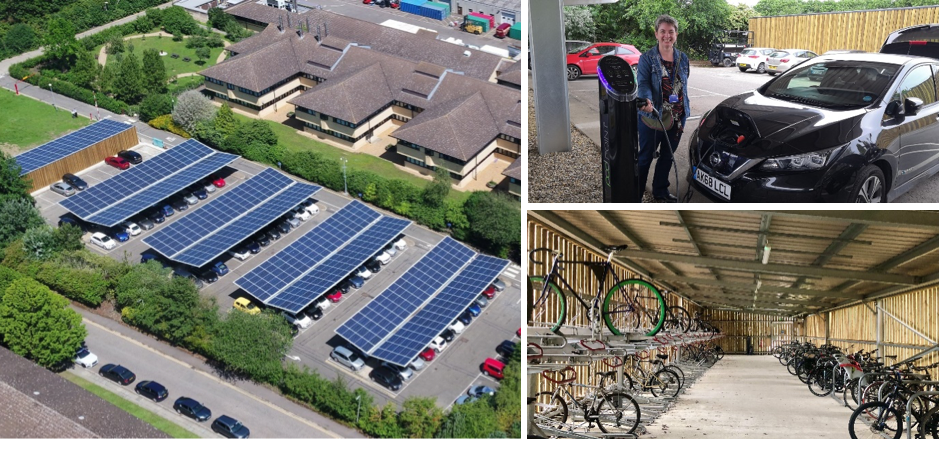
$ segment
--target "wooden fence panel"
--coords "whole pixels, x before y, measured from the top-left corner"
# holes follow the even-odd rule
[[[130,148],[139,144],[136,129],[132,127],[80,151],[31,172],[26,175],[32,182],[30,192],[43,188],[61,180],[63,175],[67,173],[76,173],[89,167],[102,162],[106,157],[114,155],[120,151]]]

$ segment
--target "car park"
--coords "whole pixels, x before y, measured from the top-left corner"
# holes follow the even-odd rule
[[[129,234],[125,230],[121,229],[112,229],[111,234],[112,238],[118,242],[125,242],[129,240]]]
[[[124,159],[120,157],[112,156],[106,158],[105,161],[106,164],[121,170],[125,170],[129,168],[130,164]]]
[[[194,205],[198,203],[198,198],[192,192],[188,192],[183,195],[182,199],[186,202],[187,205]]]
[[[632,45],[613,43],[593,43],[580,50],[569,52],[566,57],[567,71],[567,79],[570,81],[576,80],[583,75],[596,75],[599,61],[606,56],[616,56],[622,58],[631,66],[635,68],[638,64],[641,52]]]
[[[382,251],[377,255],[373,258],[378,262],[383,265],[387,265],[390,261],[391,259],[391,255],[386,252]]]
[[[331,359],[340,364],[345,366],[354,371],[361,370],[365,365],[365,361],[360,356],[350,349],[349,349],[344,346],[336,346],[330,354]]]
[[[239,297],[234,300],[233,304],[233,308],[250,314],[259,314],[261,311],[261,309],[248,299],[244,297]]]
[[[485,291],[484,289],[483,296],[484,296],[488,299],[490,299],[494,298],[496,291],[495,287],[491,284]]]
[[[117,156],[122,158],[128,162],[135,165],[142,163],[143,159],[141,155],[137,152],[130,150],[124,150],[119,152],[118,152]]]
[[[87,189],[88,185],[84,180],[79,177],[75,175],[70,173],[65,173],[62,178],[63,182],[67,183],[78,191],[83,191]]]
[[[517,347],[516,342],[505,340],[496,348],[496,352],[506,359],[510,357],[513,354]]]
[[[497,278],[493,281],[492,286],[499,292],[504,291],[506,287],[505,283],[501,280],[501,279]]]
[[[328,299],[333,303],[337,303],[341,300],[342,296],[342,292],[338,289],[334,288],[327,293],[326,298]]]
[[[458,321],[457,321],[450,325],[449,331],[450,330],[456,334],[460,334],[465,330],[466,326],[462,322]]]
[[[198,278],[207,283],[213,283],[218,281],[218,275],[215,271],[210,269],[206,269],[198,272]]]
[[[346,280],[351,284],[353,288],[359,289],[364,285],[365,281],[362,277],[355,275],[351,276]]]
[[[407,367],[403,367],[392,364],[388,362],[382,362],[381,366],[387,368],[391,370],[400,377],[403,381],[407,381],[414,375],[414,371]]]
[[[244,247],[252,254],[256,254],[260,252],[261,248],[260,244],[258,242],[254,241],[249,241]]]
[[[155,402],[159,402],[168,397],[168,392],[164,386],[154,381],[140,381],[135,388],[135,392]]]
[[[229,271],[228,267],[221,261],[218,261],[211,265],[211,269],[215,271],[219,276],[225,276]]]
[[[135,374],[126,368],[122,366],[114,364],[105,364],[99,371],[99,375],[125,386],[131,384],[136,378]]]
[[[765,73],[769,55],[776,51],[774,48],[745,48],[736,59],[736,65],[741,72],[745,72],[752,69],[761,74]]]
[[[155,225],[153,221],[146,217],[142,218],[138,221],[138,223],[139,227],[143,230],[149,230],[153,229]]]
[[[358,268],[355,273],[355,276],[357,276],[364,279],[365,280],[369,279],[372,275],[372,272],[363,265]]]
[[[812,51],[797,49],[786,49],[775,51],[767,57],[767,71],[770,75],[774,75],[782,73],[807,60],[817,57],[818,55]]]
[[[177,413],[188,417],[200,422],[207,421],[211,416],[211,410],[195,400],[187,397],[179,397],[174,403],[173,408]]]
[[[121,223],[120,222],[119,227],[123,229],[132,236],[139,235],[143,230],[136,224],[129,221],[125,221]]]
[[[395,372],[388,368],[383,366],[381,366],[371,371],[369,377],[379,384],[393,391],[398,391],[401,387],[403,382],[400,377]]]
[[[484,375],[488,375],[494,378],[501,380],[504,376],[503,372],[505,367],[504,363],[497,360],[491,358],[487,358],[484,362],[481,367],[481,371]]]
[[[189,206],[188,205],[185,199],[181,198],[176,198],[170,203],[173,208],[177,211],[181,212],[187,210]]]
[[[475,304],[479,306],[481,308],[485,308],[488,304],[488,300],[489,299],[482,295],[475,301]]]
[[[419,354],[419,358],[423,359],[423,360],[428,362],[433,361],[436,355],[437,351],[430,346],[423,351]]]
[[[239,421],[226,415],[221,415],[214,420],[210,428],[215,432],[227,438],[245,439],[249,437],[250,433],[249,429],[246,427]]]
[[[443,336],[437,336],[430,344],[430,348],[432,348],[435,352],[439,353],[443,351],[447,346],[447,342]]]
[[[86,347],[82,346],[76,351],[76,355],[74,361],[76,364],[81,366],[85,368],[93,368],[98,362],[98,357],[94,354]]]
[[[147,216],[152,221],[156,224],[163,223],[165,220],[166,215],[164,213],[162,209],[158,208],[153,208],[148,211]]]
[[[57,182],[50,185],[50,190],[56,193],[67,197],[75,194],[75,188],[64,182]]]
[[[312,323],[312,319],[305,315],[301,313],[296,315],[288,313],[283,313],[287,321],[301,329],[307,329]]]
[[[381,267],[382,265],[377,261],[373,259],[368,261],[367,261],[364,267],[368,270],[373,274],[379,273],[381,271]]]
[[[91,242],[99,247],[106,250],[111,250],[115,248],[117,244],[115,240],[105,234],[101,232],[95,232],[91,237]]]
[[[244,261],[251,255],[251,251],[246,247],[241,247],[232,250],[228,253],[236,259]]]

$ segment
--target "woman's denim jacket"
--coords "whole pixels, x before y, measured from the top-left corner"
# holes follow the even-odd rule
[[[662,73],[660,60],[661,56],[657,45],[641,55],[637,68],[638,82],[638,97],[651,100],[655,109],[661,111],[663,102],[661,81]],[[690,107],[688,87],[688,78],[690,70],[690,62],[686,55],[675,48],[673,57],[679,57],[679,66],[677,72],[683,86],[684,113],[682,117],[682,128],[684,128],[685,122],[690,114]],[[639,111],[640,115],[652,118],[652,114]]]

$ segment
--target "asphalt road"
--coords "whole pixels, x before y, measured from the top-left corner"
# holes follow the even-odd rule
[[[688,146],[691,136],[698,126],[698,120],[702,114],[716,106],[726,98],[755,89],[772,78],[767,74],[759,74],[752,71],[744,73],[734,68],[692,66],[688,85],[691,113],[686,123],[684,135],[676,149],[676,161],[681,195],[686,192],[688,184],[686,180],[689,165],[688,156]],[[584,77],[568,83],[571,123],[599,145],[600,141],[600,131],[598,101],[598,81],[596,76]],[[894,201],[894,203],[912,203],[939,202],[939,176],[933,176]],[[699,193],[695,193],[690,202],[695,203],[709,203],[714,202]],[[678,194],[674,172],[669,174],[672,192]]]

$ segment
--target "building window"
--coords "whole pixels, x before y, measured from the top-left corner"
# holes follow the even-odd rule
[[[504,134],[500,134],[499,137],[500,138],[504,140],[508,141],[512,143],[519,143],[519,141],[517,138]]]
[[[333,118],[333,121],[338,124],[341,125],[352,128],[356,128],[356,124],[343,120],[337,118]]]

